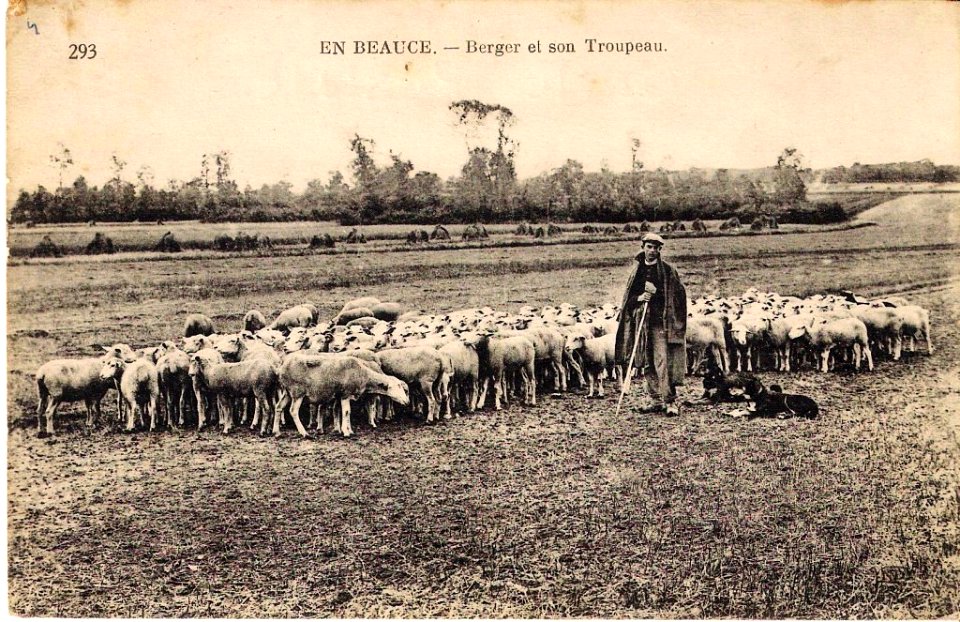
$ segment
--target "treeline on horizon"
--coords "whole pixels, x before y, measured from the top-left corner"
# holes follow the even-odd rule
[[[470,146],[459,175],[443,180],[433,172],[415,171],[414,164],[390,152],[390,163],[384,166],[374,163],[374,140],[356,136],[352,139],[351,185],[339,171],[332,172],[327,180],[313,179],[299,195],[288,181],[241,190],[230,175],[230,153],[223,151],[202,156],[200,175],[186,182],[171,180],[165,188],[155,188],[147,166],[137,173],[137,185],[123,179],[124,162],[113,155],[115,177],[99,189],[80,176],[64,187],[62,177],[74,162],[66,146],[49,159],[60,168],[61,186],[52,192],[41,186],[34,192],[21,191],[10,213],[10,222],[19,224],[112,221],[200,220],[210,222],[333,220],[343,225],[404,223],[413,224],[490,222],[626,222],[754,217],[760,214],[776,215],[781,222],[816,223],[838,222],[848,217],[838,203],[807,202],[806,186],[817,178],[829,183],[897,182],[960,182],[960,166],[938,166],[929,161],[841,167],[814,172],[803,167],[802,156],[792,146],[783,150],[772,167],[747,171],[689,169],[685,171],[649,170],[636,158],[640,143],[634,138],[632,169],[621,174],[607,170],[587,173],[575,159],[530,179],[517,180],[514,163],[514,144],[508,133],[514,117],[508,108],[465,99],[450,105],[461,126],[474,129],[492,126],[498,132],[495,144]]]

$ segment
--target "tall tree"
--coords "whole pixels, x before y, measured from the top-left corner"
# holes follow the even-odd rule
[[[795,147],[786,147],[778,158],[775,173],[775,199],[780,204],[795,204],[806,200],[806,186],[801,176],[803,169],[803,157]]]
[[[74,164],[70,150],[61,143],[58,143],[59,149],[57,153],[50,156],[50,160],[58,169],[58,190],[62,192],[63,186],[63,175],[66,169]]]
[[[114,176],[112,181],[117,191],[119,191],[122,183],[122,171],[127,166],[127,162],[118,158],[117,154],[113,153],[111,158],[112,162],[112,167],[114,171]]]
[[[468,161],[464,168],[464,174],[468,171],[488,175],[492,185],[493,208],[502,213],[512,208],[513,197],[516,185],[516,174],[514,161],[516,144],[507,133],[508,128],[512,126],[515,120],[514,114],[509,108],[496,104],[488,104],[475,100],[459,100],[450,104],[449,109],[455,113],[458,125],[465,130],[467,139]],[[495,150],[491,150],[481,144],[470,145],[471,136],[482,134],[488,118],[492,119],[496,125],[497,137]],[[483,179],[470,180],[470,186],[484,186]],[[474,160],[482,156],[486,161],[483,166],[478,166]]]

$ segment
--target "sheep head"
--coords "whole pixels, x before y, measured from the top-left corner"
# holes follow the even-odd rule
[[[407,383],[393,376],[384,375],[384,379],[380,384],[375,392],[383,394],[401,405],[406,406],[410,403],[409,389]]]
[[[138,358],[138,356],[128,344],[122,343],[118,343],[111,346],[101,346],[106,353],[103,358],[116,358],[130,363]]]
[[[155,363],[165,351],[161,346],[156,346],[154,347],[148,347],[142,348],[136,351],[138,357],[148,360]]]
[[[565,340],[564,349],[568,352],[573,352],[584,347],[585,343],[585,337],[582,335],[571,334],[566,336]]]
[[[805,326],[798,326],[789,330],[788,334],[788,338],[792,340],[798,339],[809,333]]]
[[[197,377],[202,378],[204,371],[204,364],[205,362],[202,356],[194,354],[194,355],[190,357],[190,363],[188,372],[191,377]]]
[[[99,374],[102,380],[107,380],[112,379],[116,380],[121,377],[126,366],[126,362],[120,359],[112,358],[105,362]]]

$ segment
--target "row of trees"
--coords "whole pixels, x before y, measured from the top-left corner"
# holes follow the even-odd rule
[[[124,180],[125,161],[112,156],[113,178],[102,187],[90,186],[82,176],[66,187],[62,179],[74,160],[66,146],[50,159],[59,171],[60,186],[53,193],[42,187],[33,192],[22,191],[12,209],[11,220],[18,223],[198,219],[210,221],[338,220],[341,224],[536,221],[625,221],[713,218],[803,209],[806,203],[806,185],[813,176],[794,147],[785,149],[771,168],[734,175],[724,169],[709,171],[690,169],[686,171],[647,170],[639,157],[640,139],[632,139],[632,170],[588,172],[575,159],[531,179],[517,180],[515,165],[516,144],[509,133],[516,117],[508,107],[461,99],[448,106],[466,140],[467,154],[459,175],[444,180],[432,172],[415,170],[413,163],[390,151],[388,164],[377,165],[375,141],[356,135],[352,140],[351,183],[338,171],[331,172],[327,180],[312,179],[301,194],[295,193],[288,181],[241,190],[231,176],[231,154],[225,150],[203,155],[198,176],[186,182],[171,180],[165,188],[155,188],[149,167],[138,170],[135,183]]]
[[[824,183],[879,183],[922,182],[943,183],[960,181],[960,166],[942,165],[936,165],[927,158],[921,161],[863,165],[855,162],[850,168],[841,166],[825,170],[822,174],[821,178]]]
[[[769,212],[804,203],[800,200],[783,200],[769,183],[752,180],[746,175],[732,176],[721,170],[710,173],[697,169],[678,171],[586,172],[580,162],[569,160],[557,169],[514,184],[501,194],[487,194],[477,188],[492,184],[489,177],[463,176],[444,181],[432,172],[413,172],[413,164],[392,154],[390,166],[372,167],[364,182],[349,186],[337,171],[327,181],[311,180],[302,193],[295,193],[288,182],[239,190],[232,184],[208,187],[196,179],[185,183],[173,182],[163,189],[129,183],[90,186],[81,175],[70,185],[51,192],[42,186],[32,193],[22,190],[10,214],[12,223],[33,223],[195,219],[219,221],[337,220],[343,224],[536,221],[607,221],[616,222],[726,217],[751,212]]]

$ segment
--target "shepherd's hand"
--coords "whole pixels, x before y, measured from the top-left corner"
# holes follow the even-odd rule
[[[652,298],[652,294],[648,292],[645,292],[645,293],[637,297],[638,302],[642,303],[646,303],[650,301]]]

